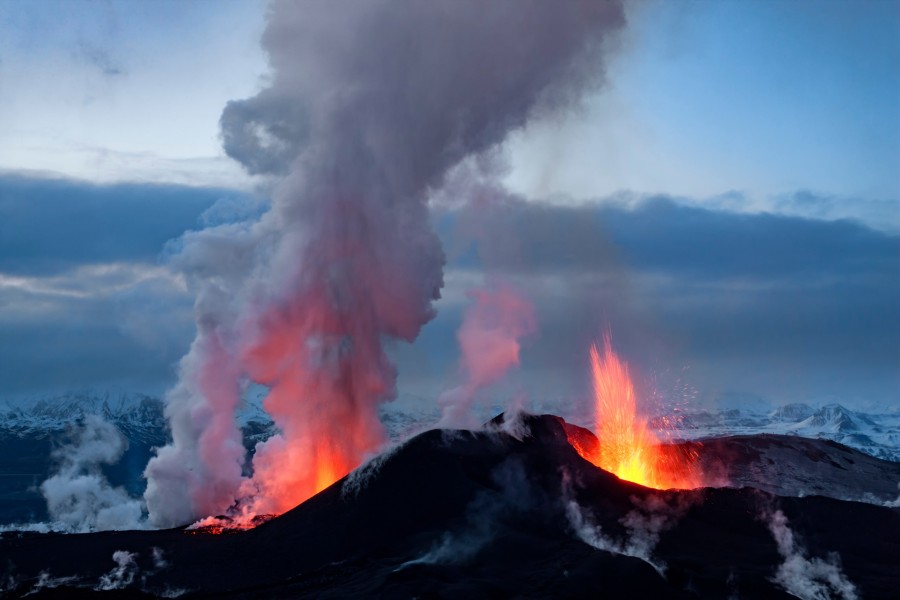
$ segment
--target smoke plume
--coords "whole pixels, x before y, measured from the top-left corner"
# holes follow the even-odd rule
[[[383,345],[390,340],[412,342],[431,317],[442,286],[443,252],[428,220],[427,197],[441,187],[446,171],[467,157],[489,150],[535,115],[570,105],[587,87],[601,82],[606,39],[625,23],[619,2],[508,0],[486,3],[474,0],[365,0],[340,2],[279,0],[272,3],[263,42],[272,70],[268,86],[253,98],[228,103],[221,118],[224,149],[250,172],[277,177],[271,209],[257,221],[186,235],[179,262],[196,290],[197,337],[180,366],[180,381],[166,399],[173,440],[148,464],[146,501],[153,524],[174,525],[230,509],[244,515],[283,512],[349,472],[385,440],[376,407],[394,397],[396,374]],[[270,389],[263,405],[281,432],[256,448],[251,477],[242,476],[244,453],[234,415],[248,381]]]
[[[472,426],[470,409],[477,392],[501,379],[510,367],[519,365],[520,338],[533,332],[537,326],[533,307],[510,286],[499,283],[468,292],[473,304],[468,308],[457,336],[462,354],[461,365],[465,380],[463,384],[443,394],[439,400],[442,410],[441,427],[463,427]]]
[[[52,455],[58,463],[57,471],[42,483],[41,487],[53,525],[74,532],[133,529],[142,527],[143,506],[140,500],[131,498],[123,488],[112,487],[100,469],[103,464],[114,464],[127,449],[127,441],[114,425],[95,415],[86,416],[83,424],[74,430],[70,440],[56,449]]]

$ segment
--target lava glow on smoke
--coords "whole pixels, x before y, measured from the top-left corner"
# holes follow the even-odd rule
[[[568,440],[582,457],[597,466],[618,476],[619,478],[657,489],[689,489],[703,486],[702,477],[697,468],[697,451],[673,445],[663,445],[650,428],[646,419],[638,414],[635,389],[627,365],[613,350],[610,334],[605,334],[602,354],[595,345],[590,348],[590,355],[595,407],[595,430],[600,444],[592,444],[571,432]]]

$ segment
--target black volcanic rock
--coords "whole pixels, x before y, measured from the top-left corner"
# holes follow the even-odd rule
[[[698,449],[701,468],[714,481],[718,478],[722,486],[737,487],[749,486],[779,495],[790,496],[824,495],[835,499],[885,503],[897,499],[900,492],[900,463],[883,460],[830,440],[809,438],[793,435],[757,434],[702,439],[699,444],[688,442],[683,445]]]
[[[5,596],[17,597],[33,590],[40,576],[73,580],[43,593],[86,593],[116,566],[111,556],[120,549],[134,554],[134,576],[129,588],[160,595],[183,591],[182,597],[286,598],[373,597],[474,598],[487,597],[652,598],[789,597],[772,579],[783,559],[768,526],[768,516],[779,510],[787,517],[801,552],[812,559],[838,553],[844,574],[864,598],[890,598],[900,584],[900,511],[821,497],[782,498],[752,489],[706,489],[681,492],[652,490],[620,480],[583,460],[568,443],[563,420],[550,416],[525,416],[520,424],[494,421],[482,432],[432,430],[415,437],[290,511],[250,531],[232,535],[189,534],[186,530],[115,532],[76,535],[7,533],[0,538],[0,581],[15,583]]]

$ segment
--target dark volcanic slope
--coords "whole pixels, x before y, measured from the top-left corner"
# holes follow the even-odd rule
[[[703,439],[699,454],[704,472],[719,476],[732,487],[750,486],[776,494],[793,496],[822,495],[840,499],[883,503],[896,500],[900,494],[900,463],[879,459],[830,440],[785,435],[759,434]]]
[[[94,587],[114,569],[113,552],[124,550],[135,554],[135,565],[122,570],[123,580],[132,575],[131,587],[157,594],[181,590],[191,597],[348,597],[352,596],[462,598],[485,597],[685,598],[700,597],[789,597],[773,579],[784,559],[768,526],[769,516],[781,510],[794,534],[793,552],[811,559],[838,553],[842,572],[864,598],[891,598],[900,584],[900,511],[821,497],[780,498],[750,489],[707,489],[688,492],[659,492],[624,482],[582,460],[568,443],[559,418],[546,416],[524,419],[526,434],[517,436],[498,428],[476,433],[437,431],[424,433],[291,511],[249,532],[231,535],[190,535],[180,530],[69,535],[5,534],[0,541],[0,582],[11,578],[17,586],[6,594],[15,598],[33,589],[42,571],[52,578],[70,577],[68,592]],[[663,576],[648,562],[627,554],[641,555],[666,569]]]

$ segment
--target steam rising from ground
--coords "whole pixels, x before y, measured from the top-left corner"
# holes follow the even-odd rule
[[[142,526],[143,505],[140,500],[130,498],[124,489],[111,486],[100,469],[102,464],[114,464],[127,449],[127,441],[114,425],[95,415],[88,415],[81,426],[73,430],[70,440],[56,449],[52,456],[58,463],[57,471],[40,486],[47,503],[48,511],[55,526],[74,532],[105,530],[135,529]]]
[[[858,596],[855,587],[843,573],[840,566],[840,557],[835,553],[830,554],[827,561],[820,558],[808,558],[804,550],[796,541],[793,532],[788,525],[788,520],[781,510],[777,510],[767,516],[767,524],[776,541],[779,553],[785,561],[779,565],[774,581],[783,587],[787,592],[804,600],[829,600],[835,598],[846,600],[856,600]]]
[[[689,493],[682,492],[671,494],[652,494],[642,498],[631,498],[635,508],[625,515],[620,522],[627,529],[627,537],[620,539],[615,539],[604,533],[591,516],[573,499],[567,502],[567,516],[576,535],[587,544],[598,549],[639,558],[654,567],[661,575],[665,575],[666,565],[652,554],[663,532],[674,527],[698,498]]]
[[[474,0],[406,1],[370,0],[340,2],[279,0],[272,3],[263,42],[273,70],[270,84],[253,98],[228,103],[221,120],[225,150],[250,172],[279,177],[270,210],[257,221],[186,234],[176,260],[196,292],[197,336],[180,366],[180,381],[166,398],[173,439],[148,464],[146,502],[154,525],[174,525],[228,510],[243,516],[287,510],[350,471],[385,440],[376,407],[394,397],[396,374],[383,348],[386,340],[412,341],[432,315],[442,284],[443,252],[428,222],[426,197],[441,186],[446,172],[464,158],[489,150],[535,115],[570,105],[587,87],[602,81],[604,42],[625,23],[619,2],[510,0],[487,3]],[[256,448],[251,477],[243,476],[244,451],[234,417],[244,387],[251,381],[270,388],[264,405],[281,432]]]
[[[110,572],[102,576],[96,588],[98,590],[108,590],[121,589],[131,585],[137,573],[138,569],[135,559],[136,555],[124,550],[118,550],[113,553],[113,561],[117,564]]]

